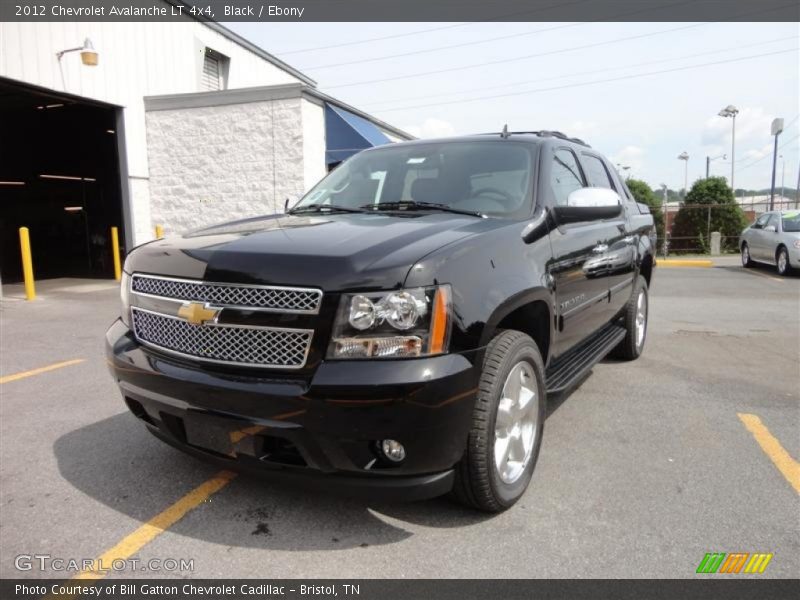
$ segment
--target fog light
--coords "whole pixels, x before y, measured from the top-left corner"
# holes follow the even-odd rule
[[[380,449],[385,458],[393,462],[402,462],[405,458],[406,454],[404,446],[399,441],[388,439],[380,441]]]

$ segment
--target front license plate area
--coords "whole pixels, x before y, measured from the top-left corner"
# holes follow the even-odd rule
[[[227,456],[231,455],[233,451],[233,444],[231,440],[231,433],[236,429],[221,423],[219,419],[202,415],[189,415],[184,420],[187,443],[198,448]]]

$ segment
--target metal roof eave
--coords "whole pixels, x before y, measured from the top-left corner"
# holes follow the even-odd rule
[[[367,113],[361,110],[335,98],[315,88],[304,87],[301,94],[310,96],[318,100],[332,104],[357,115],[371,122],[380,128],[404,140],[412,140],[416,139],[414,136]]]

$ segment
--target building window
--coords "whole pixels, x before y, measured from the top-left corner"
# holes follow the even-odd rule
[[[209,48],[206,48],[204,57],[203,68],[201,76],[201,89],[204,91],[217,91],[225,88],[224,81],[224,66],[225,57]]]

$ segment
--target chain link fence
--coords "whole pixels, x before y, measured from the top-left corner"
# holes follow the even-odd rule
[[[737,204],[722,204],[718,203],[706,204],[685,204],[671,203],[661,207],[664,217],[664,225],[658,233],[659,243],[658,253],[665,257],[672,255],[712,254],[712,234],[720,232],[719,254],[739,253],[738,243],[740,231],[720,231],[720,224],[735,222],[738,214],[743,214],[747,224],[754,222],[761,214],[773,210],[798,210],[799,201],[781,197],[772,202],[765,200],[738,199]],[[690,211],[691,228],[697,232],[693,235],[673,235],[673,230],[677,216],[681,210]],[[666,236],[662,230],[666,228]]]

